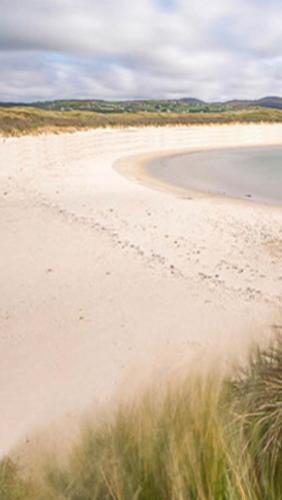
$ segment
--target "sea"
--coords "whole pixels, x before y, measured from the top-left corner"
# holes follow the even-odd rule
[[[276,205],[282,205],[282,146],[268,146],[266,147],[246,147],[195,151],[183,154],[178,154],[153,160],[146,165],[146,170],[149,175],[169,185],[207,193],[244,199]]]

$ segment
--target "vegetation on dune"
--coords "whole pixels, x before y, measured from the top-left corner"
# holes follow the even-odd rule
[[[255,350],[245,370],[223,379],[213,374],[201,378],[195,375],[186,380],[157,391],[150,390],[135,403],[122,405],[112,416],[99,423],[92,422],[82,433],[80,440],[64,463],[48,458],[41,469],[30,463],[25,468],[25,473],[22,477],[13,464],[4,460],[0,468],[0,492],[7,491],[6,496],[0,495],[4,500],[26,499],[26,488],[30,489],[28,499],[45,500],[101,500],[111,499],[124,500],[180,500],[278,500],[282,497],[282,341],[279,337],[268,350]],[[8,462],[12,472],[6,475],[1,472]],[[27,478],[31,470],[33,480]]]
[[[0,461],[0,500],[28,500],[31,498],[36,498],[32,483],[22,478],[19,470],[16,464],[8,457]]]
[[[194,107],[190,112],[168,112],[165,107],[153,111],[135,110],[128,112],[123,112],[118,108],[113,108],[112,112],[93,111],[82,108],[66,110],[64,107],[57,109],[26,106],[0,106],[0,135],[12,135],[43,132],[47,131],[76,130],[103,127],[157,126],[174,125],[188,125],[238,123],[272,122],[277,123],[282,122],[282,110],[277,109],[255,108],[221,110],[200,110]]]
[[[259,498],[282,499],[282,336],[268,350],[255,350],[252,354],[247,368],[241,371],[241,375],[233,383],[233,395],[238,415],[240,419],[240,426],[244,436],[244,443],[248,454],[252,459],[252,485]],[[265,496],[262,496],[263,491]]]

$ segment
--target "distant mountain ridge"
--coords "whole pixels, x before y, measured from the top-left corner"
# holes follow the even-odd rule
[[[251,108],[265,108],[282,110],[282,97],[274,96],[267,96],[262,98],[253,100],[249,99],[235,99],[226,101],[210,102],[192,97],[185,97],[177,99],[135,99],[119,101],[117,100],[87,99],[62,99],[50,101],[39,101],[30,103],[12,102],[0,102],[0,107],[7,108],[17,106],[31,107],[55,111],[68,111],[72,110],[89,111],[101,113],[119,113],[142,112],[149,112],[160,113],[164,112],[171,113],[188,113],[199,112],[203,113],[212,112],[216,113],[220,112],[241,110]]]
[[[224,103],[233,107],[243,107],[258,106],[267,108],[282,109],[282,98],[277,96],[269,96],[254,100],[231,100]]]

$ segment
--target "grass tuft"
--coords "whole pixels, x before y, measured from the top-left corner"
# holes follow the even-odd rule
[[[258,494],[259,498],[282,499],[282,337],[278,336],[273,344],[266,350],[253,349],[247,368],[243,369],[234,383],[234,394],[237,412],[243,434],[246,448],[244,452],[252,457],[253,479],[254,487]],[[270,483],[272,487],[270,491],[269,487]]]
[[[33,499],[33,485],[21,477],[20,471],[16,464],[8,457],[0,461],[0,500],[29,500]]]
[[[2,462],[0,471],[7,469],[1,476],[0,491],[8,491],[8,496],[0,496],[6,500],[33,498],[40,500],[111,500],[278,500],[282,498],[282,339],[278,338],[267,350],[257,349],[253,351],[247,366],[231,377],[220,378],[213,374],[201,377],[192,375],[183,382],[173,383],[158,391],[150,389],[135,402],[120,405],[115,412],[101,422],[91,422],[82,431],[81,436],[64,463],[46,458],[45,464],[36,475],[31,488],[38,493],[33,497],[15,496],[27,487],[25,481],[9,459]]]

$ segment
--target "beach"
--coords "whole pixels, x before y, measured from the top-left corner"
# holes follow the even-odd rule
[[[5,453],[22,441],[28,442],[34,430],[64,416],[71,421],[92,405],[104,406],[124,390],[132,392],[153,373],[166,377],[194,362],[204,367],[210,356],[227,366],[235,355],[245,353],[251,342],[259,342],[281,323],[282,271],[282,208],[173,189],[148,177],[143,166],[150,159],[175,152],[230,147],[282,144],[282,125],[259,124],[182,127],[103,129],[65,134],[49,134],[22,137],[0,138],[0,223],[1,245],[0,275],[1,285],[0,320],[0,453]]]

